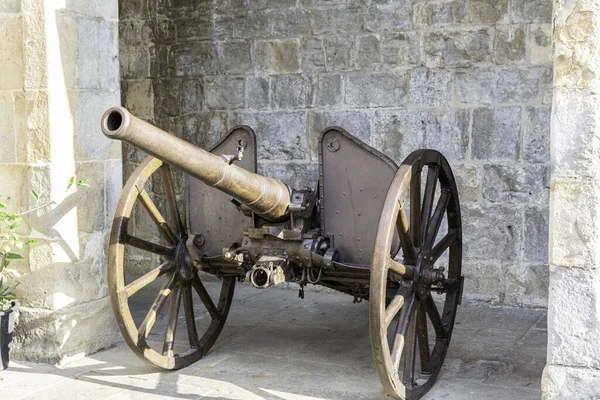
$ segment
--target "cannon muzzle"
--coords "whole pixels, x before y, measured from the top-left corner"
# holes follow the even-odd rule
[[[126,109],[122,107],[113,107],[105,112],[101,121],[101,129],[106,136],[112,139],[117,139],[128,143],[206,183],[232,196],[263,218],[273,221],[280,219],[288,213],[288,207],[290,203],[290,188],[279,180],[265,177],[248,171],[235,165],[231,165],[222,158],[208,152],[170,134],[150,124],[135,117]]]

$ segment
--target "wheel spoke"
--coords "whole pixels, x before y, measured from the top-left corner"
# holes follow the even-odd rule
[[[174,357],[174,346],[177,326],[181,300],[182,291],[176,286],[172,289],[171,298],[168,315],[166,331],[163,346],[162,353],[168,357]]]
[[[442,254],[458,239],[458,229],[452,229],[434,246],[430,253],[433,262],[437,261]]]
[[[424,303],[425,309],[430,319],[435,330],[437,339],[445,339],[447,336],[447,331],[443,324],[443,323],[436,305],[432,297],[428,296]]]
[[[412,287],[408,285],[402,285],[399,289],[397,293],[394,297],[390,302],[385,311],[385,328],[389,327],[393,319],[401,309],[405,303],[406,298],[410,295],[412,291]]]
[[[403,252],[405,263],[412,265],[416,264],[416,252],[411,236],[409,228],[408,221],[405,210],[404,206],[401,206],[396,224]]]
[[[177,203],[170,166],[164,163],[161,169],[161,173],[163,178],[164,186],[169,207],[173,220],[176,225],[178,234],[181,235],[185,234],[185,230],[179,210]]]
[[[196,324],[193,306],[192,293],[191,288],[188,284],[182,288],[183,294],[184,305],[184,309],[190,347],[194,348],[198,348],[200,344],[198,333],[196,328]]]
[[[156,254],[166,256],[172,256],[175,249],[174,247],[166,247],[128,234],[127,233],[125,243],[140,249]]]
[[[431,219],[424,246],[425,249],[431,249],[437,237],[442,220],[447,208],[450,198],[450,192],[447,190],[442,190],[435,210],[433,215]]]
[[[416,321],[417,313],[413,312],[410,317],[406,340],[407,347],[404,360],[403,379],[403,383],[408,387],[412,387],[414,382],[416,354],[417,343],[416,326]],[[419,301],[415,299],[415,307],[416,309],[420,308]]]
[[[194,288],[210,314],[213,320],[220,320],[221,316],[213,302],[210,296],[206,290],[199,277],[197,277],[192,280],[192,284]]]
[[[177,243],[177,239],[168,225],[165,219],[160,212],[148,194],[145,189],[138,187],[140,198],[144,207],[152,219],[159,229],[161,233],[170,243],[174,245]]]
[[[430,219],[433,206],[439,171],[438,165],[428,165],[428,171],[425,190],[421,214],[421,221],[422,237],[419,239],[421,243],[425,243],[426,236],[429,226]]]
[[[410,228],[413,245],[420,247],[421,239],[421,170],[418,173],[412,176],[410,184]]]
[[[408,301],[405,297],[404,305],[401,311],[399,320],[395,334],[391,355],[392,360],[392,364],[396,370],[398,369],[404,347],[410,320],[415,308],[416,298],[413,290],[412,289],[408,297]]]
[[[172,275],[166,280],[156,297],[146,316],[138,329],[138,346],[145,346],[145,340],[156,321],[156,320],[172,290],[176,282],[175,275]]]
[[[433,370],[429,348],[426,311],[422,303],[418,309],[417,318],[417,331],[416,333],[418,338],[420,359],[421,363],[421,372],[427,375],[431,374]]]
[[[156,279],[172,269],[173,265],[168,260],[156,268],[137,279],[126,286],[119,292],[124,294],[126,298],[130,297],[138,291],[156,280]]]

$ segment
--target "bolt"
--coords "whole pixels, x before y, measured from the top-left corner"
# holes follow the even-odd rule
[[[200,235],[196,235],[193,240],[193,243],[195,247],[200,248],[205,245],[205,239],[203,235],[199,234]]]
[[[330,152],[335,152],[339,150],[340,148],[340,144],[337,138],[333,138],[329,143],[327,147]]]
[[[243,244],[246,245],[248,245],[248,241],[246,239]]]
[[[247,141],[243,139],[240,139],[238,142],[239,146],[240,146],[244,148],[248,147],[247,146]]]
[[[227,252],[224,254],[224,258],[228,260],[232,260],[234,256],[233,255],[231,252]]]

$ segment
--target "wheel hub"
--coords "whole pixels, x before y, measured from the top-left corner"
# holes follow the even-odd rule
[[[417,296],[422,300],[426,298],[430,293],[432,285],[442,282],[445,278],[444,273],[443,275],[444,268],[434,269],[434,258],[427,252],[422,252],[417,260],[414,277],[415,285]]]
[[[187,237],[183,237],[179,242],[176,248],[175,257],[175,263],[177,267],[177,272],[180,278],[184,280],[191,280],[194,276],[194,268],[193,259],[190,254],[187,248]]]

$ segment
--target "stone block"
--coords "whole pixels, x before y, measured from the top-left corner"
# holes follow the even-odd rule
[[[505,279],[502,268],[502,263],[488,260],[480,260],[474,261],[468,260],[464,260],[462,266],[462,273],[464,277],[463,299],[474,300],[495,303],[500,303],[504,300],[505,294]]]
[[[78,18],[76,22],[76,26],[77,48],[71,50],[77,50],[76,54],[77,76],[76,83],[78,87],[91,89],[100,87],[99,76],[99,52],[101,44],[100,37],[100,24],[95,20],[87,18]],[[139,70],[142,75],[141,66],[135,65],[135,70]]]
[[[270,96],[270,86],[268,77],[254,76],[248,76],[246,79],[246,108],[251,109],[264,109],[269,106]]]
[[[322,39],[312,38],[302,41],[302,72],[311,72],[326,71],[326,58],[324,46]]]
[[[248,5],[247,4],[247,0],[215,0],[215,10],[218,12],[223,12],[238,11],[247,9]]]
[[[581,398],[587,398],[591,399],[600,397],[600,388],[597,384],[600,379],[600,372],[598,369],[574,367],[561,365],[552,365],[548,364],[545,368],[542,377],[542,400],[549,400],[570,399]]]
[[[399,72],[395,73],[367,74],[351,75],[346,77],[346,104],[356,107],[383,107],[400,106],[406,104],[407,98],[409,76],[407,72]]]
[[[212,22],[210,14],[192,14],[192,18],[184,18],[175,20],[176,26],[176,42],[188,41],[209,40],[212,38]]]
[[[426,125],[427,117],[426,112],[414,110],[399,109],[397,110],[391,110],[379,111],[375,112],[373,146],[387,155],[399,164],[413,151],[422,148],[426,147]]]
[[[106,200],[105,214],[106,218],[105,226],[110,227],[111,226],[116,207],[123,188],[123,163],[121,158],[111,159],[105,161],[104,166],[104,175],[105,179],[104,196]]]
[[[491,37],[490,33],[486,28],[472,31],[468,30],[452,31],[445,31],[426,33],[424,37],[424,44],[425,66],[432,68],[439,68],[448,66],[465,67],[490,61],[491,57]]]
[[[342,128],[365,143],[370,144],[372,137],[372,118],[368,113],[359,111],[336,111],[332,112],[324,111],[311,111],[308,115],[308,129],[311,160],[318,161],[318,141],[322,132],[327,128],[334,126],[338,126]]]
[[[259,160],[275,160],[279,162],[286,160],[307,160],[308,156],[308,144],[306,128],[306,113],[302,111],[288,112],[281,111],[282,112],[256,113],[239,113],[234,116],[233,125],[241,124],[251,126],[255,131],[258,138],[258,153]]]
[[[69,91],[69,95],[74,133],[73,142],[74,154],[75,160],[79,161],[94,160],[102,160],[108,158],[116,158],[120,157],[120,142],[109,139],[101,133],[99,122],[102,116],[107,109],[119,103],[119,96],[117,92],[90,91]],[[64,130],[64,135],[72,135],[73,133]]]
[[[546,177],[548,174],[548,167],[543,165],[528,165],[523,167],[510,165],[484,165],[483,198],[491,202],[498,203],[509,203],[513,204],[526,203],[531,203],[546,204],[548,200],[548,191],[545,185]]]
[[[133,114],[142,118],[152,118],[154,115],[154,97],[153,80],[147,79],[141,80],[124,80],[121,82],[122,88],[121,97],[122,95],[122,104]]]
[[[381,5],[373,5],[368,8],[365,15],[365,27],[367,31],[375,32],[389,30],[408,29],[412,27],[412,15],[411,4],[408,2],[400,2],[396,3]]]
[[[522,216],[520,212],[515,212],[514,206],[496,204],[483,206],[472,204],[466,204],[461,208],[463,235],[463,256],[465,260],[491,260],[514,261],[519,260],[522,240]]]
[[[553,59],[552,46],[552,24],[531,24],[529,27],[529,39],[528,44],[530,51],[530,62],[533,64],[546,64],[544,65],[552,64]]]
[[[506,295],[504,303],[508,305],[531,307],[547,307],[548,300],[549,268],[547,264],[527,264],[519,263],[517,264],[509,263],[504,265],[503,271],[506,288]]]
[[[67,198],[60,203],[58,207],[61,211],[65,215],[72,210],[76,210],[77,214],[77,231],[80,232],[90,233],[99,232],[108,227],[104,225],[106,218],[104,191],[105,176],[104,175],[104,161],[79,163],[76,167],[74,175],[76,180],[83,179],[87,179],[89,186],[72,187]],[[105,257],[103,237],[97,238],[90,236],[91,240],[100,241],[100,249],[97,254],[90,252],[85,253],[85,258],[98,258],[100,263],[102,263],[101,259]],[[84,258],[82,253],[79,258]],[[83,238],[79,241],[83,244]]]
[[[95,1],[83,0],[70,0],[65,8],[72,12],[89,17],[107,20],[108,21],[116,21],[119,17],[119,3],[123,3],[122,7],[126,8],[129,7],[129,11],[137,11],[135,15],[139,17],[140,13],[147,16],[151,11],[151,5],[149,4],[149,0],[135,1],[128,0],[120,2],[109,2],[94,0]],[[129,3],[139,3],[137,4],[131,4]]]
[[[538,68],[528,68],[524,69],[520,68],[498,69],[477,68],[469,70],[459,71],[456,74],[456,97],[459,102],[466,103],[482,103],[486,104],[503,103],[528,103],[537,101],[540,93],[540,82],[543,71]]]
[[[0,49],[0,70],[3,72],[0,75],[0,90],[22,89],[24,82],[24,69],[25,67],[23,49],[23,22],[21,17],[4,17],[0,18],[0,43],[3,43]]]
[[[9,211],[14,212],[20,211],[16,207],[26,203],[29,195],[26,191],[27,184],[26,179],[29,168],[28,166],[21,164],[10,164],[0,163],[0,174],[3,178],[0,181],[0,193],[2,194],[2,198],[1,202],[7,206]]]
[[[314,97],[313,80],[311,76],[297,75],[280,75],[272,77],[272,106],[275,108],[306,108],[312,106]]]
[[[470,4],[468,4],[468,19],[471,23],[480,24],[506,22],[508,18],[508,0],[471,0]]]
[[[147,21],[137,21],[127,20],[119,22],[119,37],[120,45],[130,46],[141,45],[143,44],[148,45],[153,42],[153,30]]]
[[[0,13],[19,13],[21,10],[21,0],[4,0],[0,5]]]
[[[293,8],[297,6],[297,0],[281,0],[274,2],[270,0],[249,0],[248,4],[248,8],[252,10],[261,10],[277,8]]]
[[[511,11],[513,22],[538,23],[552,23],[552,7],[547,0],[511,0]]]
[[[600,347],[596,344],[600,343],[600,318],[598,306],[598,296],[600,292],[600,283],[597,278],[597,270],[585,270],[578,268],[567,268],[551,265],[550,270],[549,304],[548,309],[548,342],[547,365],[560,365],[600,370]]]
[[[225,76],[217,76],[213,77],[206,77],[204,82],[205,86],[205,97],[208,108],[213,109],[232,109],[244,107],[245,91],[245,82],[244,78],[233,78]]]
[[[540,208],[536,207],[526,207],[524,213],[524,256],[526,260],[530,261],[547,263],[548,259],[548,237],[549,215],[549,210],[545,206]]]
[[[142,47],[136,47],[122,46],[119,53],[119,60],[122,79],[140,79],[150,77],[150,56],[148,50]]]
[[[161,45],[157,45],[149,48],[150,59],[151,63],[150,68],[150,73],[153,78],[161,77],[174,76],[173,72],[170,68],[169,62],[169,57],[172,46]]]
[[[305,10],[293,9],[288,9],[275,12],[270,15],[272,23],[272,33],[274,37],[279,37],[286,38],[284,37],[306,36],[310,34],[311,24],[311,14]]]
[[[342,83],[342,79],[340,75],[336,74],[326,75],[319,75],[317,79],[315,98],[315,102],[317,106],[328,107],[335,107],[341,104],[343,100]]]
[[[259,173],[265,176],[272,177],[278,179],[294,188],[299,188],[308,187],[313,189],[317,189],[317,184],[319,173],[318,164],[314,163],[307,164],[305,163],[298,164],[294,163],[263,163],[265,162],[259,164]]]
[[[429,130],[428,141],[428,148],[435,149],[441,152],[447,159],[452,162],[463,160],[467,158],[469,136],[470,112],[467,110],[438,110],[429,112],[427,118],[427,122]]]
[[[220,70],[225,74],[246,74],[252,72],[251,47],[251,43],[248,41],[228,41],[226,42],[222,42],[219,47],[219,60]]]
[[[364,16],[362,10],[356,7],[338,7],[340,8],[317,9],[312,10],[313,34],[327,36],[337,34],[350,34],[354,35],[363,31]]]
[[[49,118],[48,114],[49,106],[48,93],[45,91],[27,91],[19,101],[19,110],[16,114],[21,116],[26,122],[24,127],[23,134],[16,136],[17,146],[17,162],[35,162],[51,160],[51,148],[49,132]]]
[[[15,110],[13,97],[12,93],[0,91],[0,143],[2,143],[2,149],[0,152],[0,163],[12,163],[16,162],[16,142],[15,119],[24,117],[23,115],[15,116]]]
[[[226,14],[222,15],[218,14],[213,14],[213,40],[230,40],[234,38],[234,29],[236,25],[236,14]]]
[[[118,24],[115,22],[100,21],[98,27],[99,43],[97,59],[98,67],[98,73],[99,87],[106,90],[112,90],[116,91],[120,90],[119,61]],[[82,47],[79,44],[78,48]]]
[[[427,2],[422,2],[414,4],[413,9],[413,23],[415,27],[435,27],[450,25],[457,25],[463,22],[466,18],[465,1],[453,0],[439,3]]]
[[[430,106],[450,106],[452,101],[452,80],[453,76],[452,72],[443,70],[419,69],[413,69],[411,72],[410,87],[410,104]]]
[[[600,239],[600,201],[597,194],[600,189],[597,180],[562,177],[554,176],[554,169],[553,174],[550,195],[550,213],[552,221],[552,228],[549,235],[549,263],[558,266],[572,268],[594,269],[600,260],[600,255],[597,244]]]
[[[550,160],[550,129],[551,107],[526,107],[525,112],[525,119],[523,125],[523,158],[531,163],[548,163]]]
[[[420,57],[420,50],[419,45],[420,41],[419,34],[415,32],[403,32],[399,33],[393,32],[381,33],[381,45],[382,59],[388,68],[393,68],[398,66],[415,65],[419,63]]]
[[[354,42],[352,38],[342,37],[335,37],[333,38],[324,38],[323,42],[326,58],[326,66],[328,71],[333,71],[335,72],[351,70],[353,66],[353,60],[352,53],[353,55]]]
[[[173,71],[176,76],[189,76],[210,74],[214,74],[219,70],[217,69],[218,59],[216,45],[210,41],[178,44],[170,48],[170,52],[168,56],[169,65],[169,69]]]
[[[198,122],[198,134],[193,137],[185,138],[200,147],[208,149],[214,145],[223,136],[224,136],[230,127],[227,112],[211,111],[204,111],[197,114]]]
[[[298,40],[292,39],[293,40],[269,41],[258,41],[254,42],[254,64],[256,72],[269,73],[296,73],[300,72],[300,45]]]
[[[176,25],[173,21],[161,19],[158,19],[147,24],[151,26],[152,32],[152,38],[154,43],[158,45],[175,45],[177,41],[176,29]]]
[[[356,45],[356,58],[355,60],[356,68],[360,70],[374,71],[380,69],[382,60],[381,44],[378,37],[374,35],[367,36],[361,36],[357,38]]]
[[[555,97],[552,108],[552,114],[551,154],[554,176],[570,176],[589,179],[598,179],[597,171],[600,166],[600,142],[597,136],[599,128],[599,119],[600,111],[597,106],[600,96],[596,95],[583,95],[578,91],[572,91],[558,87],[555,91]]]
[[[479,201],[479,197],[481,192],[482,176],[481,167],[473,165],[453,164],[452,169],[456,183],[458,188],[460,203],[475,202]]]
[[[494,63],[502,65],[520,63],[524,63],[526,60],[526,37],[525,26],[521,25],[500,25],[496,27],[496,33],[494,37]]]
[[[263,12],[249,12],[237,15],[234,27],[234,34],[236,38],[243,39],[248,39],[267,38],[271,36],[271,27],[269,15]]]
[[[478,108],[473,111],[473,130],[472,135],[473,139],[472,149],[474,158],[482,160],[517,160],[519,156],[521,121],[521,107],[503,107],[501,108]]]

